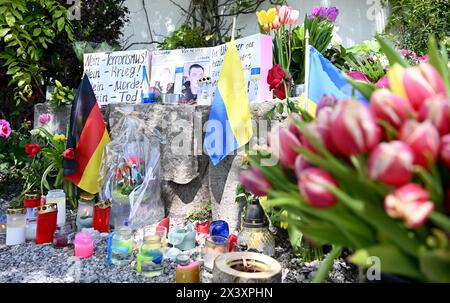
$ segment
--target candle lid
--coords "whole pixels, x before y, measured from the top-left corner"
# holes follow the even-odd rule
[[[7,214],[10,215],[26,214],[25,213],[25,209],[23,208],[8,208],[7,210]]]
[[[110,200],[105,200],[107,201],[100,201],[94,205],[94,207],[104,209],[111,207],[112,204]]]
[[[47,213],[56,212],[57,210],[57,204],[46,204],[38,207],[38,212],[39,214],[43,214]]]
[[[94,195],[86,192],[84,192],[80,194],[80,199],[87,202],[92,202],[90,201],[94,200]]]
[[[40,199],[40,194],[36,193],[27,193],[26,195],[25,193],[24,199],[31,200]]]
[[[176,256],[176,262],[178,265],[182,265],[183,266],[189,265],[190,261],[190,257],[186,254],[180,254]]]

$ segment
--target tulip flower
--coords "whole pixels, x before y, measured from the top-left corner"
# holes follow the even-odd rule
[[[403,82],[407,96],[415,110],[419,110],[426,99],[433,97],[438,94],[446,94],[445,87],[442,79],[439,74],[434,67],[427,63],[423,63],[418,66],[406,69],[403,78]]]
[[[74,148],[70,148],[66,149],[63,153],[63,157],[70,160],[75,159],[75,152]]]
[[[297,121],[299,122],[303,121],[302,117],[300,114],[296,113],[291,113],[288,119],[288,130],[296,136],[298,140],[301,140],[302,134],[298,128],[295,122]]]
[[[428,121],[420,123],[410,120],[405,122],[400,131],[399,135],[399,139],[408,145],[412,149],[414,156],[414,163],[428,169],[428,160],[435,161],[439,151],[440,138],[437,129]]]
[[[336,7],[329,7],[327,10],[327,17],[328,21],[332,23],[335,22],[339,14],[339,9]]]
[[[375,147],[369,156],[368,163],[369,174],[371,178],[389,185],[398,186],[403,185],[409,182],[412,176],[414,165],[413,166],[414,159],[414,155],[410,147],[401,141],[393,141],[386,143],[381,143]]]
[[[33,157],[41,150],[41,146],[38,144],[26,144],[25,147],[25,151],[29,157]]]
[[[277,16],[279,15],[275,16],[275,18],[272,24],[272,28],[276,30],[280,28],[281,26],[280,19],[279,21],[279,16]]]
[[[398,128],[408,119],[410,114],[412,115],[414,112],[412,107],[408,100],[407,100],[395,95],[389,91],[385,89],[381,89],[373,92],[370,100],[372,109],[374,113],[377,118],[385,121],[394,127]]]
[[[376,83],[376,86],[379,88],[389,88],[389,81],[387,76],[385,76],[381,77]]]
[[[331,107],[324,107],[318,114],[315,121],[307,125],[306,130],[307,133],[317,139],[329,152],[333,154],[337,154],[337,151],[333,143],[331,132],[333,126],[331,123],[331,118],[333,110]],[[307,134],[303,134],[302,139],[303,144],[311,151],[316,152],[316,150],[312,144],[309,141],[306,135]]]
[[[350,71],[352,72],[348,72],[347,75],[348,76],[353,79],[356,80],[362,81],[367,83],[371,83],[369,79],[368,79],[366,75],[358,71]]]
[[[296,24],[298,22],[299,16],[299,11],[297,10],[291,10],[288,21],[287,20],[287,24],[291,26]]]
[[[256,12],[256,14],[258,18],[259,23],[261,27],[265,32],[269,32],[275,19],[276,13],[277,13],[275,8],[271,8],[267,10],[268,11],[263,10]]]
[[[450,132],[450,98],[444,95],[440,94],[433,97],[426,99],[423,104],[419,112],[419,121],[423,121],[427,120],[431,122],[435,126],[439,132],[441,136],[446,134]]]
[[[298,155],[298,149],[301,148],[301,144],[298,138],[292,133],[288,129],[283,129],[279,128],[274,129],[270,144],[271,144],[272,151],[279,160],[282,166],[289,168],[294,169],[296,159]]]
[[[0,120],[0,137],[4,138],[8,138],[10,135],[12,130],[11,129],[10,124],[7,120],[1,119]]]
[[[313,167],[305,158],[303,155],[299,154],[296,159],[295,164],[294,170],[296,175],[297,179],[300,179],[301,174],[306,168]]]
[[[262,173],[261,171],[256,168],[252,168],[250,169],[241,171],[240,176],[240,180],[242,184],[246,187],[246,189],[256,196],[266,196],[272,187],[270,183]]]
[[[44,125],[45,124],[46,124],[52,120],[52,118],[51,114],[47,114],[49,113],[45,114],[41,114],[38,119],[40,123]]]
[[[397,189],[386,196],[385,199],[384,204],[386,212],[390,217],[404,220],[407,227],[412,228],[416,228],[423,225],[434,208],[434,203],[430,201],[428,192],[417,184],[409,183]]]
[[[322,108],[329,107],[334,108],[336,105],[338,101],[336,97],[333,95],[328,95],[324,94],[319,101],[316,108],[316,116],[318,116],[319,112]]]
[[[450,167],[450,134],[444,135],[446,136],[441,137],[440,150],[440,157],[443,161],[447,167]]]
[[[277,15],[279,18],[280,23],[284,25],[285,24],[288,22],[290,14],[291,14],[292,10],[291,6],[283,5],[282,6],[278,5],[277,8]]]
[[[302,195],[308,203],[312,206],[316,208],[328,208],[334,206],[337,202],[337,198],[333,194],[328,191],[327,186],[333,186],[337,187],[338,185],[334,178],[327,172],[321,169],[317,168],[306,168],[301,174],[298,182],[298,186]]]
[[[396,95],[404,99],[408,99],[403,82],[403,78],[405,71],[405,70],[402,66],[397,63],[396,63],[390,67],[387,73],[387,76],[389,84],[390,90]]]
[[[379,142],[381,135],[381,131],[375,120],[375,117],[368,107],[354,100],[346,100],[340,101],[334,110],[331,116],[331,136],[334,147],[343,155],[347,156],[360,154],[369,150],[375,146]]]

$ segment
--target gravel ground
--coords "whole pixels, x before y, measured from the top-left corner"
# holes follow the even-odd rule
[[[158,277],[152,278],[144,277],[134,270],[136,264],[135,257],[129,266],[119,267],[105,264],[106,254],[107,234],[99,237],[94,243],[95,249],[94,256],[87,259],[80,259],[74,256],[73,246],[57,250],[50,245],[37,245],[31,242],[15,246],[5,246],[5,234],[0,234],[0,283],[42,282],[47,283],[71,283],[75,282],[86,283],[147,283],[151,282],[168,283],[175,283],[175,264],[168,260],[164,260],[164,273]],[[276,242],[276,250],[274,258],[280,262],[283,268],[282,277],[284,283],[306,283],[311,281],[320,264],[317,260],[307,264],[292,254],[287,237],[284,233],[276,232],[275,236]],[[354,282],[358,281],[357,269],[341,259],[337,259],[329,276],[327,282],[339,283]],[[213,275],[202,269],[202,282],[210,282]],[[0,198],[0,215],[5,213],[8,203]],[[200,255],[198,248],[188,251],[192,259],[198,259]],[[73,220],[75,214],[70,214],[68,220]],[[171,222],[177,224],[176,219]]]

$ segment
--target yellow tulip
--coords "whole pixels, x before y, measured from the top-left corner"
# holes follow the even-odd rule
[[[288,229],[288,222],[281,221],[280,223],[280,227],[283,229]],[[285,210],[284,209],[281,213],[281,217],[282,216],[287,218],[288,216],[288,212]]]
[[[392,92],[396,95],[405,99],[408,99],[404,86],[403,81],[403,77],[405,69],[397,63],[390,67],[389,72],[388,70],[387,75],[389,82],[389,86]]]
[[[257,18],[258,16],[258,21],[263,30],[267,32],[271,29],[277,13],[275,8],[271,8],[267,10],[268,11],[263,10],[256,12]]]
[[[66,140],[66,139],[65,135],[61,134],[57,134],[53,136],[53,141],[58,142],[65,142]]]

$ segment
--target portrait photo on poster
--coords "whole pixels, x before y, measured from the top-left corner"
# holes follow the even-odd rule
[[[181,101],[187,103],[195,103],[197,100],[199,94],[201,94],[199,84],[199,80],[205,76],[207,76],[209,72],[209,61],[203,61],[199,62],[189,62],[184,64],[183,87],[182,92],[182,96]]]

